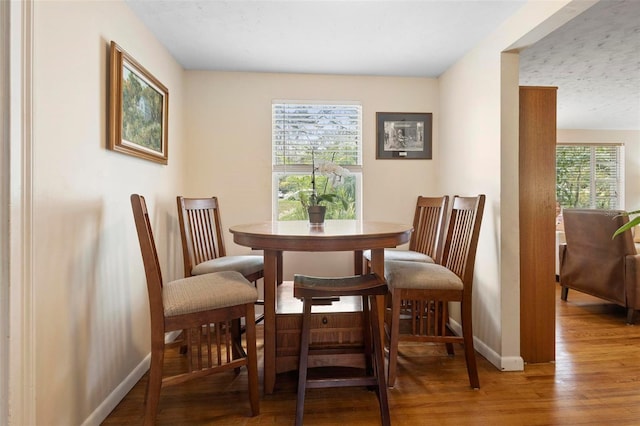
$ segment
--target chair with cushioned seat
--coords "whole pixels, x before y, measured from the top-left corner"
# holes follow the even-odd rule
[[[186,277],[221,271],[238,271],[248,280],[252,282],[257,286],[257,281],[263,277],[264,271],[262,255],[227,255],[225,245],[218,197],[202,198],[186,198],[178,195],[177,200],[178,213],[183,252],[184,272]],[[263,318],[262,314],[255,320],[259,323]],[[257,304],[264,304],[261,300]]]
[[[158,256],[145,200],[141,195],[133,194],[130,198],[145,271],[149,300],[151,323],[151,360],[149,377],[145,399],[144,425],[154,425],[162,387],[176,384],[216,373],[228,372],[246,366],[248,371],[248,389],[252,416],[259,415],[259,397],[256,340],[256,327],[254,321],[246,321],[246,349],[234,347],[242,341],[240,335],[230,339],[212,339],[211,324],[227,324],[226,330],[232,329],[227,325],[232,321],[254,317],[257,289],[237,271],[226,271],[200,275],[163,283]],[[163,368],[165,345],[165,332],[183,330],[183,339],[186,349],[188,371],[163,378]],[[232,352],[244,356],[230,358]]]
[[[400,341],[414,341],[446,343],[448,353],[453,354],[453,342],[463,343],[469,379],[472,388],[479,388],[479,384],[473,342],[472,319],[472,289],[475,258],[485,200],[484,194],[477,197],[454,197],[444,241],[441,264],[404,261],[385,261],[385,273],[391,300],[391,312],[386,319],[389,332],[388,340],[389,348],[388,385],[393,386],[396,380],[397,368],[398,346]],[[449,325],[448,302],[459,302],[461,306],[461,320],[462,336],[455,335]],[[407,318],[410,324],[401,331],[400,326],[401,302],[406,300],[411,301],[412,311]]]
[[[384,261],[410,261],[430,263],[439,263],[442,249],[442,237],[447,218],[449,197],[445,195],[441,197],[430,197],[418,196],[413,221],[413,230],[408,249],[385,249]],[[401,301],[401,315],[410,315],[412,308],[411,301]],[[370,250],[363,251],[363,259],[366,273],[370,272]],[[449,345],[447,350],[452,350]]]
[[[408,249],[404,250],[398,249],[385,249],[385,260],[391,260],[414,261],[432,263],[438,263],[442,247],[442,232],[446,221],[449,196],[435,197],[430,197],[418,196],[414,215],[413,226],[414,231],[411,236]],[[371,256],[369,249],[363,253],[364,258],[365,272],[369,272]]]

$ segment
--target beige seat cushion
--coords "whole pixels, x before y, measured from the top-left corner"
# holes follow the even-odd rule
[[[457,275],[445,267],[434,263],[428,263],[405,261],[390,261],[385,263],[385,277],[389,288],[418,289],[459,290],[463,290],[463,282]]]
[[[417,262],[434,263],[434,260],[429,256],[420,252],[413,251],[409,250],[403,250],[385,249],[384,252],[385,260],[402,261],[410,261]],[[363,256],[368,260],[371,260],[371,250],[367,250],[363,252]]]
[[[255,273],[263,269],[263,257],[255,255],[238,255],[236,256],[226,256],[210,260],[199,264],[194,267],[191,272],[192,275],[198,275],[215,272],[224,271],[235,271],[240,273],[245,276]]]
[[[238,305],[253,303],[257,302],[258,294],[255,286],[243,277],[241,273],[233,271],[226,271],[195,276],[166,283],[163,287],[163,303],[166,317]]]

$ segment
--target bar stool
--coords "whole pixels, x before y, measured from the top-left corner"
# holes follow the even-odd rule
[[[334,278],[325,278],[300,275],[296,274],[294,278],[294,297],[301,299],[303,303],[303,318],[300,343],[299,374],[296,415],[296,425],[301,426],[303,421],[305,394],[307,388],[347,387],[356,386],[370,386],[375,388],[379,402],[382,426],[390,425],[390,420],[386,381],[384,371],[384,359],[376,296],[387,294],[387,286],[385,280],[377,275],[373,274]],[[366,375],[360,376],[308,379],[308,356],[316,351],[326,353],[326,349],[315,349],[310,347],[311,317],[311,309],[313,304],[326,304],[330,298],[342,296],[361,296],[363,311],[363,347],[347,348],[336,349],[334,353],[364,353],[366,361]]]

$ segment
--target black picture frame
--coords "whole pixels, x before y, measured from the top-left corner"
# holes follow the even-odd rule
[[[376,159],[432,159],[432,113],[408,113],[376,112],[376,118],[377,128],[376,132],[377,146]]]

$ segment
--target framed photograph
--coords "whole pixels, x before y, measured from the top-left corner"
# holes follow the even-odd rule
[[[108,149],[167,165],[168,160],[168,89],[161,83],[148,71],[112,40],[110,50],[109,126]]]
[[[376,112],[377,130],[377,148],[376,159],[432,159],[432,113],[398,113]]]

